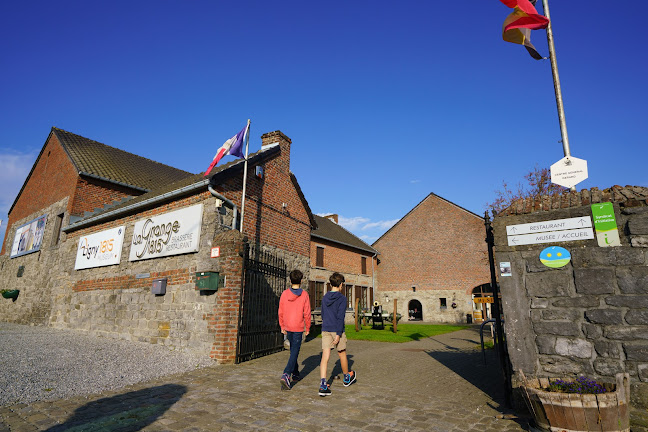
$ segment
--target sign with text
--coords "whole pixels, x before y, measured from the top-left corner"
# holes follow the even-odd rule
[[[606,203],[591,204],[592,213],[594,220],[594,226],[599,247],[621,246],[621,244],[615,217],[613,204],[607,201]]]
[[[592,227],[592,220],[587,216],[580,217],[545,221],[523,224],[511,225],[506,227],[507,235],[517,235],[553,231],[576,229]]]
[[[47,216],[46,214],[23,225],[16,230],[10,256],[12,258],[38,251],[42,243]]]
[[[122,249],[125,230],[125,226],[121,226],[89,235],[80,237],[75,264],[75,270],[85,269],[118,264],[120,263]]]
[[[551,182],[564,187],[570,188],[583,181],[588,178],[588,172],[587,163],[585,160],[569,156],[567,156],[550,166],[551,178]]]
[[[494,303],[494,297],[475,297],[474,299],[474,303],[478,304],[483,303]]]
[[[593,239],[592,221],[589,216],[554,220],[506,226],[507,236],[509,246],[517,246],[521,245],[571,241],[580,240]]]
[[[135,225],[131,246],[129,260],[133,261],[174,255],[198,251],[200,238],[203,208],[203,204],[200,204],[167,213],[150,217],[139,221]]]
[[[212,247],[211,250],[211,258],[215,258],[220,257],[220,247]]]

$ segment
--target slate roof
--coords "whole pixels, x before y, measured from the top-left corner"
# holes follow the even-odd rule
[[[328,240],[336,243],[354,248],[373,254],[379,253],[366,243],[351,233],[341,226],[332,221],[327,218],[313,214],[314,219],[318,227],[311,232],[312,237]]]
[[[113,204],[97,209],[93,212],[88,212],[80,219],[76,220],[63,230],[67,232],[130,212],[141,211],[141,209],[155,206],[166,200],[174,199],[180,196],[195,193],[200,189],[206,190],[211,178],[213,184],[218,184],[235,175],[242,174],[244,163],[244,159],[238,159],[216,167],[211,172],[211,177],[206,177],[201,173],[190,175],[172,183],[168,183],[141,195],[130,199],[119,201]],[[248,156],[248,170],[255,165],[259,165],[272,158],[280,152],[279,144],[262,147],[259,151]]]
[[[157,188],[162,184],[172,183],[192,175],[193,174],[119,149],[118,149],[61,129],[53,127],[52,132],[56,136],[75,167],[80,174],[131,187],[144,191],[149,191]]]
[[[512,203],[511,205],[496,215],[498,217],[512,215],[526,214],[557,209],[577,207],[589,205],[593,203],[610,202],[618,203],[622,206],[627,207],[631,207],[644,206],[648,205],[648,187],[638,186],[623,186],[616,185],[611,188],[600,190],[596,187],[579,191],[567,191],[561,194],[550,195],[546,195],[534,198],[521,199]]]

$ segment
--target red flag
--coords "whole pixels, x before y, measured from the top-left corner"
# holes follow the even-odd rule
[[[548,19],[538,13],[534,6],[535,1],[523,0],[500,0],[503,4],[515,10],[506,18],[503,27],[503,39],[506,41],[523,45],[532,57],[538,60],[543,58],[537,51],[530,41],[530,36],[531,30],[543,29],[547,27],[549,23]]]

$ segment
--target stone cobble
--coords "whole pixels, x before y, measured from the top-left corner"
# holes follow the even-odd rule
[[[519,418],[503,407],[503,388],[496,357],[492,350],[488,352],[486,366],[478,348],[479,336],[474,328],[426,339],[399,344],[350,340],[348,351],[351,368],[357,371],[357,383],[345,389],[340,379],[332,378],[332,395],[324,398],[317,395],[319,380],[320,338],[303,343],[300,359],[303,379],[289,391],[281,391],[279,379],[288,356],[287,351],[236,365],[213,366],[129,386],[117,391],[45,402],[0,407],[0,431],[184,431],[319,431],[326,430],[437,431],[442,432],[487,431],[508,432],[530,430],[524,417]],[[332,359],[328,367],[331,377],[341,375],[339,364]]]

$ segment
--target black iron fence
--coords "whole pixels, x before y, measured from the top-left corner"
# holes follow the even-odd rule
[[[272,253],[253,246],[247,245],[244,263],[244,279],[241,299],[236,363],[238,363],[273,353],[283,349],[283,338],[278,320],[278,310],[281,293],[286,289],[287,281],[287,272],[284,260]]]

